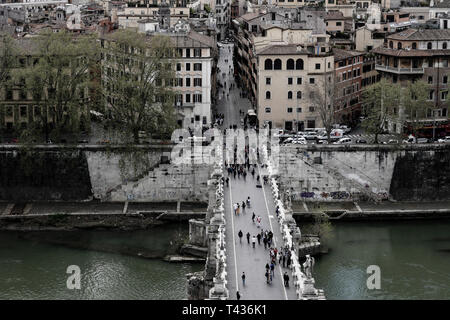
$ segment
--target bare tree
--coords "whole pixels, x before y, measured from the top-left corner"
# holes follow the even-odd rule
[[[334,75],[330,74],[323,74],[322,78],[316,78],[317,82],[313,84],[315,85],[309,84],[307,87],[308,97],[311,104],[319,115],[323,125],[327,134],[327,139],[330,143],[330,137],[333,126],[335,122],[335,99],[336,91],[335,80]]]

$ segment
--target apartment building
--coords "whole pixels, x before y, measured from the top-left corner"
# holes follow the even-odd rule
[[[310,30],[298,30],[300,41],[296,43],[272,44],[266,46],[257,52],[257,114],[260,126],[267,125],[271,128],[281,128],[291,131],[302,131],[306,128],[322,127],[322,121],[312,101],[312,88],[320,87],[316,92],[322,92],[321,88],[324,84],[324,77],[332,76],[334,59],[325,37],[319,42],[317,38],[311,37]],[[272,28],[270,32],[277,33],[281,32],[280,28]]]
[[[450,61],[450,30],[416,29],[407,29],[407,30],[387,36],[385,45],[371,51],[377,55],[376,69],[383,77],[388,79],[394,83],[399,83],[404,87],[411,81],[418,80],[422,80],[426,82],[430,85],[429,100],[433,107],[428,113],[428,118],[440,120],[448,120],[449,116],[448,107],[448,81],[450,74],[449,59]],[[400,113],[398,122],[393,124],[389,129],[400,133],[402,129],[402,116]]]
[[[362,73],[364,58],[364,54],[359,52],[342,50],[336,48],[333,49],[334,57],[335,80],[334,81],[335,90],[334,97],[334,103],[336,118],[338,122],[353,125],[361,115],[361,105]]]
[[[178,57],[175,66],[175,71],[176,77],[173,82],[174,88],[176,92],[174,109],[176,109],[177,124],[181,127],[194,129],[196,128],[209,127],[211,123],[211,111],[216,80],[215,75],[217,49],[215,39],[212,37],[206,36],[191,30],[184,32],[176,32],[172,30],[168,32],[147,32],[145,36],[149,39],[156,34],[170,37],[172,44],[176,48]],[[103,72],[107,72],[108,63],[103,59]],[[102,41],[109,41],[109,35],[107,34],[102,36]]]
[[[26,90],[24,83],[25,79],[21,79],[16,82],[0,87],[0,130],[6,132],[12,132],[18,129],[25,129],[32,123],[38,123],[43,124],[45,118],[49,127],[53,128],[53,115],[51,109],[47,110],[33,98],[33,93]],[[39,49],[36,42],[31,38],[14,39],[17,50],[17,62],[15,68],[20,69],[36,64],[39,57]],[[80,106],[84,106],[79,111],[79,115],[87,115],[88,111],[89,93],[88,88],[84,91],[80,92],[79,100]],[[49,95],[48,91],[44,89],[43,95]]]
[[[331,76],[334,69],[334,62],[324,20],[325,12],[321,11],[303,9],[296,13],[291,13],[289,8],[272,8],[256,12],[248,13],[233,21],[233,26],[235,30],[235,71],[240,85],[251,101],[256,111],[260,127],[264,125],[295,131],[322,126],[321,120],[310,99],[310,89],[320,87],[324,77]]]

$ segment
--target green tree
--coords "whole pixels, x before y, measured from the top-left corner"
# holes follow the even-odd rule
[[[403,89],[403,100],[404,112],[412,129],[414,137],[417,137],[417,130],[421,125],[419,120],[426,117],[427,111],[431,104],[428,100],[429,95],[430,91],[430,87],[425,81],[421,80],[420,81],[410,82],[407,87]]]
[[[135,143],[139,143],[139,132],[143,131],[152,136],[164,137],[170,135],[175,126],[174,105],[174,99],[175,93],[173,89],[175,76],[174,67],[176,60],[176,54],[169,36],[154,36],[150,37],[130,30],[122,30],[108,36],[104,49],[104,59],[102,76],[104,96],[113,122],[120,128],[131,135]]]
[[[370,133],[375,134],[374,143],[378,143],[378,135],[384,132],[385,125],[387,121],[397,115],[398,110],[401,98],[401,90],[399,85],[390,83],[385,79],[384,79],[366,89],[363,94],[363,111],[367,118],[363,121],[362,126]]]
[[[76,134],[80,131],[80,121],[89,119],[89,89],[91,82],[91,70],[99,61],[99,52],[95,38],[91,36],[74,36],[64,31],[57,33],[49,31],[44,31],[31,40],[35,49],[32,58],[33,62],[29,62],[26,67],[20,69],[15,72],[16,81],[24,83],[26,91],[31,92],[34,103],[38,108],[40,121],[28,127],[28,136],[32,137],[39,134],[42,127],[44,127],[46,140],[50,138],[58,141],[63,133]],[[30,55],[30,52],[22,52],[23,55]]]
[[[17,47],[15,45],[14,41],[10,35],[6,34],[0,34],[0,88],[2,88],[8,81],[10,77],[10,71],[14,66],[16,62]]]

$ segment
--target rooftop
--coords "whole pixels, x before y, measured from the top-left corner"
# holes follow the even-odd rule
[[[391,40],[405,40],[418,41],[441,40],[450,40],[450,29],[406,29],[406,30],[390,35],[387,38]]]

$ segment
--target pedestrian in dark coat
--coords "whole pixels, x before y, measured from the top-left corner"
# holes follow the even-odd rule
[[[242,231],[241,230],[238,232],[239,240],[240,238],[240,242],[241,244],[241,239],[243,235]]]
[[[249,245],[250,243],[250,235],[249,231],[246,235],[248,243]]]
[[[253,211],[252,220],[253,224],[255,221],[255,214]]]
[[[236,293],[236,296],[237,300],[240,300],[241,296],[238,290]]]
[[[286,271],[283,276],[284,282],[285,287],[289,287],[289,277]]]
[[[258,245],[260,245],[261,235],[259,232],[257,235]]]
[[[268,248],[267,247],[267,239],[265,236],[263,239],[264,249]]]

